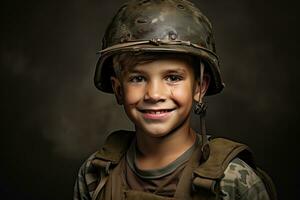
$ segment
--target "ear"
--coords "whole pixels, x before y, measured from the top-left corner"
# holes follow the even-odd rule
[[[110,79],[111,79],[111,83],[116,99],[118,104],[121,105],[123,104],[123,94],[120,80],[117,78],[112,76]]]
[[[210,80],[210,75],[205,73],[203,76],[202,85],[200,85],[200,80],[196,80],[196,86],[194,92],[195,90],[194,95],[194,100],[198,102],[198,101],[204,97],[207,90],[209,86]],[[200,94],[200,89],[201,91],[201,97]]]

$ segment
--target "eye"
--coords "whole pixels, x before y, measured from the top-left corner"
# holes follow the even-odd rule
[[[179,75],[168,75],[166,78],[167,81],[172,82],[177,82],[183,80],[183,77]]]
[[[138,75],[137,76],[133,76],[129,78],[129,81],[135,83],[137,83],[145,81],[145,77]]]

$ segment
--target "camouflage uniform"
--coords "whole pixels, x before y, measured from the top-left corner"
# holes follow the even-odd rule
[[[236,158],[230,162],[224,173],[224,177],[220,183],[222,196],[223,200],[270,200],[267,192],[265,186],[259,176],[257,176],[250,166],[248,166],[245,162],[238,158]],[[97,184],[97,174],[92,172],[94,171],[91,162],[94,158],[96,154],[92,154],[82,166],[79,171],[74,190],[74,200],[91,200],[94,191],[89,191],[92,190],[88,188],[88,185],[92,185],[91,182]]]

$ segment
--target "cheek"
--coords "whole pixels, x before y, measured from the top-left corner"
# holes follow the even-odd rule
[[[189,83],[186,84],[172,88],[171,91],[172,96],[176,101],[177,102],[181,105],[190,106],[192,104],[193,98],[193,92],[192,85]]]
[[[142,87],[126,86],[123,89],[124,99],[124,103],[128,105],[135,104],[143,98],[144,91]]]

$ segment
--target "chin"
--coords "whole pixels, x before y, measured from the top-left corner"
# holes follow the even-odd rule
[[[164,137],[168,135],[173,132],[173,129],[172,128],[160,127],[150,127],[152,126],[145,128],[138,128],[137,131],[141,132],[143,134],[153,138],[157,138]]]
[[[151,131],[153,132],[146,132],[144,133],[151,137],[156,138],[160,138],[165,136],[169,134],[167,131],[167,133],[165,132],[155,132]]]

